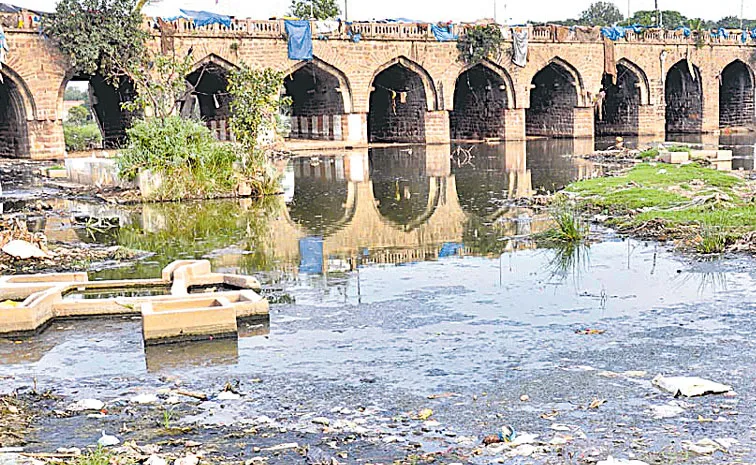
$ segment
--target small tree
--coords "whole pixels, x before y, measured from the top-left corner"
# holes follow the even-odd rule
[[[108,78],[123,74],[122,64],[138,60],[143,56],[148,33],[142,26],[142,15],[134,9],[136,0],[60,0],[56,7],[55,13],[43,18],[43,29],[46,34],[53,38],[62,52],[70,61],[73,67],[81,73],[89,75],[99,73]]]
[[[74,125],[83,125],[91,121],[91,114],[88,108],[83,105],[79,105],[69,109],[67,123]]]
[[[243,64],[242,66],[230,72],[228,89],[232,99],[230,104],[231,116],[230,126],[233,133],[245,152],[257,159],[262,158],[261,151],[257,150],[259,138],[262,133],[275,130],[278,111],[282,104],[286,104],[288,99],[280,99],[280,92],[283,85],[284,73],[270,69],[253,70]]]
[[[336,0],[292,0],[290,8],[290,15],[301,18],[311,18],[319,20],[323,20],[338,17],[341,12],[340,8],[336,2]]]
[[[189,55],[182,57],[147,54],[144,59],[130,62],[118,63],[128,77],[132,79],[136,86],[137,94],[133,101],[122,103],[124,110],[135,112],[143,112],[148,116],[153,116],[159,119],[165,119],[178,113],[183,103],[187,101],[191,91],[186,78],[193,64],[193,58]]]
[[[599,1],[594,3],[586,10],[582,12],[579,21],[580,24],[590,26],[606,26],[613,25],[623,20],[623,15],[613,2]]]
[[[457,45],[460,60],[468,64],[475,63],[490,58],[497,58],[501,51],[501,46],[503,42],[503,38],[500,28],[494,25],[486,26],[473,26],[465,29],[465,31],[458,40]]]

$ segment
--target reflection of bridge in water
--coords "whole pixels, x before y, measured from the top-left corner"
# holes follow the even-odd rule
[[[521,237],[542,231],[550,225],[547,215],[513,205],[505,200],[531,196],[537,191],[553,190],[575,179],[596,176],[593,165],[558,156],[560,149],[565,156],[575,152],[573,140],[535,142],[514,142],[497,145],[478,145],[452,148],[448,145],[388,147],[350,151],[328,156],[296,158],[289,163],[286,176],[289,201],[280,218],[271,222],[269,231],[278,259],[290,265],[298,264],[299,272],[317,273],[354,268],[359,263],[403,263],[435,259],[450,255],[489,255],[532,245]],[[535,167],[538,184],[534,185],[531,165]]]

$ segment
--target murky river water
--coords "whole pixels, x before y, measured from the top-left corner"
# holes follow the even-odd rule
[[[553,409],[563,412],[560,421],[579,423],[593,440],[613,444],[607,429],[663,431],[663,423],[650,421],[649,408],[670,400],[647,382],[657,373],[697,375],[732,383],[740,394],[739,414],[715,427],[749,444],[756,418],[754,381],[748,370],[755,347],[756,272],[753,261],[744,257],[705,263],[684,258],[662,245],[619,238],[607,231],[596,231],[602,240],[573,254],[535,249],[527,235],[549,227],[546,214],[517,206],[516,198],[558,189],[572,180],[599,175],[603,168],[562,156],[592,149],[571,140],[483,147],[396,147],[294,159],[285,167],[284,195],[257,204],[235,201],[156,205],[113,210],[75,203],[78,214],[119,216],[122,226],[118,231],[93,237],[69,227],[66,217],[39,225],[52,239],[108,242],[155,253],[151,258],[132,267],[100,270],[95,279],[157,276],[163,265],[180,258],[209,258],[215,270],[258,275],[273,302],[269,322],[248,322],[239,340],[144,349],[138,320],[130,318],[56,322],[42,334],[20,341],[0,341],[0,389],[35,383],[65,395],[114,399],[163,386],[167,377],[180,377],[190,388],[216,392],[229,379],[238,379],[254,399],[222,417],[204,416],[203,421],[225,423],[255,415],[282,416],[282,412],[330,413],[335,406],[376,405],[390,413],[432,405],[441,421],[460,434],[477,435],[496,430],[504,421],[538,433],[551,424],[538,416]],[[43,444],[91,443],[92,429],[78,425],[62,434],[51,425],[38,435]],[[753,141],[722,137],[723,144],[736,146],[736,168],[753,169]],[[645,381],[600,377],[599,371],[645,370],[650,375]],[[712,401],[694,401],[686,418],[714,416]],[[578,408],[597,397],[610,399],[603,415]],[[712,433],[676,419],[680,434],[693,438]],[[456,392],[461,397],[430,402],[428,394]],[[608,332],[600,336],[576,335],[580,328],[601,328]],[[534,403],[521,406],[518,398],[527,393]]]

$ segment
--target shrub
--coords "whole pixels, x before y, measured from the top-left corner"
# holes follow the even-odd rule
[[[458,39],[457,46],[460,60],[469,64],[476,63],[485,59],[497,59],[501,53],[501,46],[504,40],[501,31],[497,25],[488,25],[486,26],[474,26],[466,28],[464,34]]]
[[[66,151],[82,151],[100,147],[102,142],[102,136],[99,127],[93,123],[92,124],[78,125],[64,124],[64,135]]]
[[[140,121],[127,131],[129,144],[117,159],[120,176],[131,181],[144,169],[163,175],[163,183],[155,200],[177,200],[187,198],[208,198],[228,196],[234,193],[238,177],[233,167],[238,157],[233,145],[216,141],[210,130],[200,122],[183,119],[177,116],[162,119],[157,118]]]

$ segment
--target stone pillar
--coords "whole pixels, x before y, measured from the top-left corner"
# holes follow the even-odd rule
[[[343,116],[342,130],[344,133],[343,139],[348,142],[355,144],[367,144],[368,140],[367,125],[368,113],[353,113],[344,115]]]
[[[703,104],[702,127],[701,131],[705,133],[719,133],[719,96],[720,88],[719,79],[715,76],[708,78],[702,75],[702,94]]]
[[[31,159],[63,159],[65,156],[65,143],[63,131],[62,121],[38,120],[28,121],[29,154]]]
[[[638,135],[653,136],[664,136],[665,132],[666,119],[665,114],[665,107],[662,105],[640,105],[638,108]]]
[[[440,111],[431,111],[426,113],[425,122],[425,131],[426,143],[431,144],[448,144],[451,138],[450,135],[450,123],[449,112],[444,110]]]
[[[519,141],[526,140],[526,110],[523,108],[514,108],[504,110],[504,131],[505,135],[504,139],[508,141]]]
[[[578,138],[594,138],[594,111],[593,107],[574,107],[574,118],[573,137]]]

